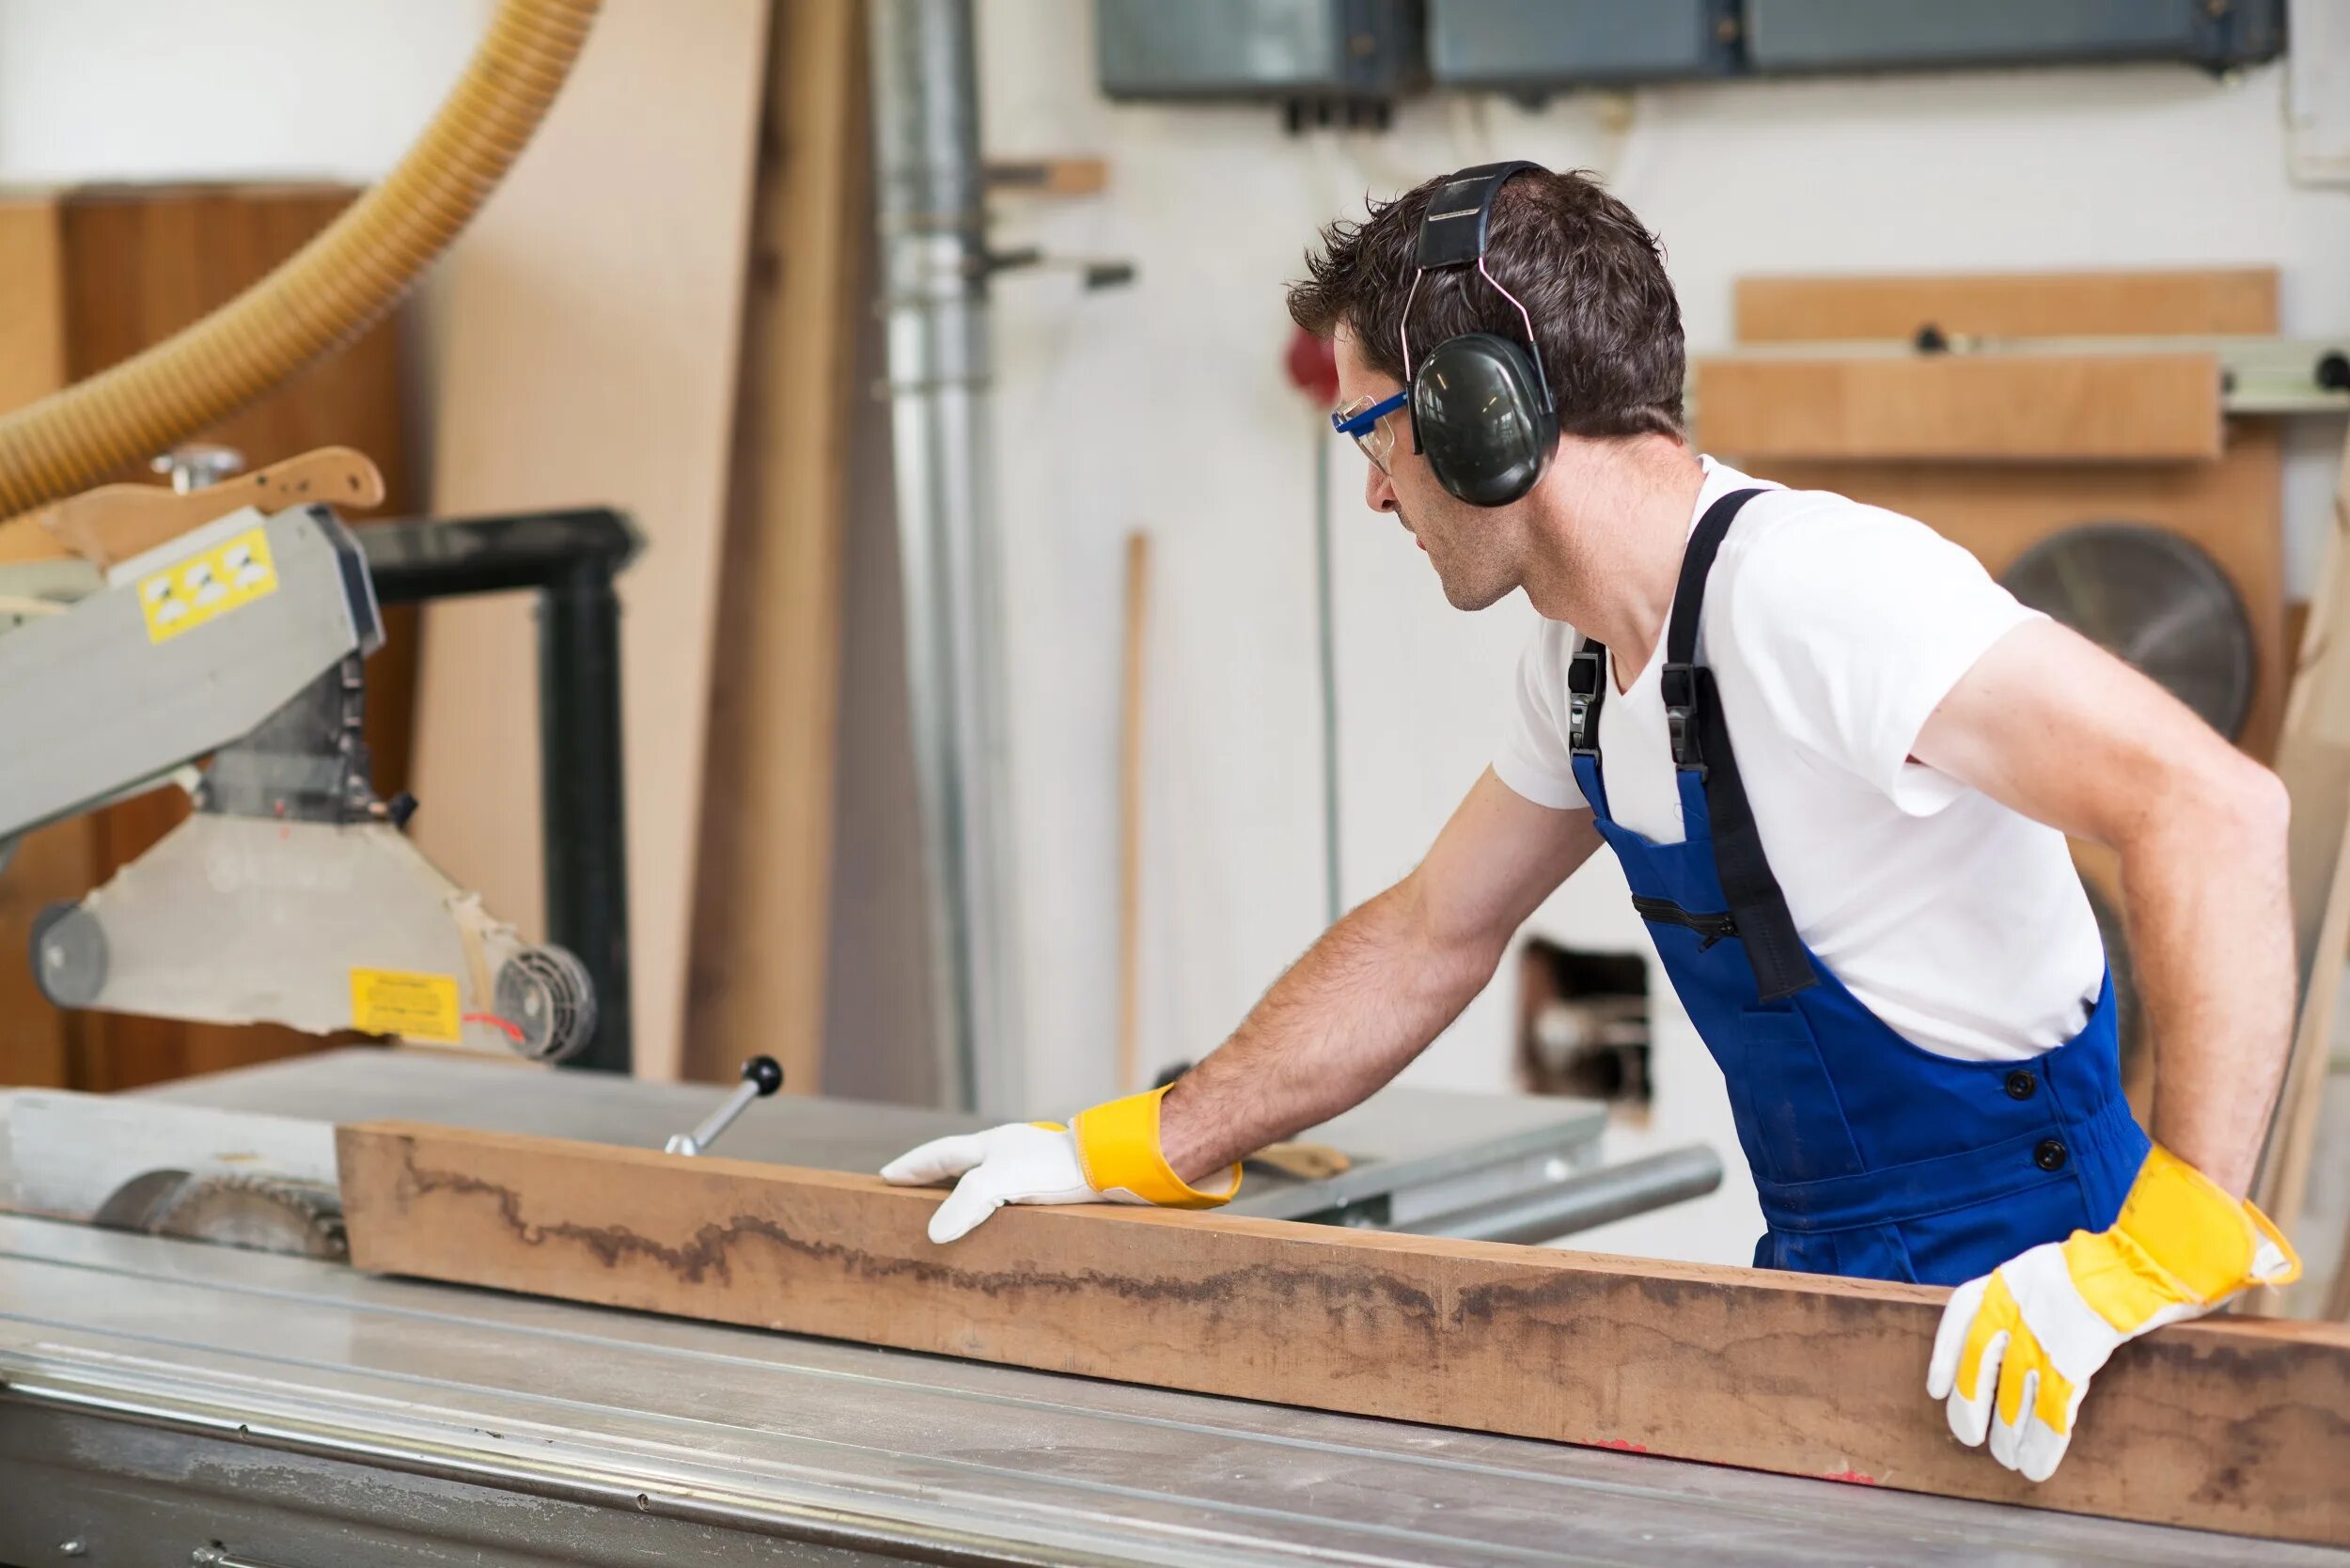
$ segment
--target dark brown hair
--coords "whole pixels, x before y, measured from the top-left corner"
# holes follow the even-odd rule
[[[1684,336],[1677,301],[1664,269],[1662,246],[1628,208],[1586,173],[1528,170],[1503,185],[1493,212],[1485,268],[1527,307],[1564,434],[1593,437],[1683,433]],[[1344,321],[1370,364],[1400,381],[1405,378],[1398,328],[1415,275],[1418,231],[1429,199],[1449,176],[1433,179],[1389,202],[1371,201],[1366,222],[1335,221],[1321,230],[1322,251],[1306,255],[1308,276],[1289,289],[1289,311],[1298,326],[1326,338]],[[1446,337],[1483,330],[1523,343],[1527,328],[1514,308],[1470,267],[1428,273],[1412,300],[1409,328],[1415,361]]]

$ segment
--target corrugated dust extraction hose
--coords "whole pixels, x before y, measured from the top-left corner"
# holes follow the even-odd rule
[[[379,320],[463,228],[526,144],[562,86],[588,32],[600,0],[504,0],[461,79],[429,126],[388,176],[270,275],[180,333],[112,368],[0,419],[0,518],[77,492],[125,463],[150,457],[252,402],[293,372],[352,340]]]

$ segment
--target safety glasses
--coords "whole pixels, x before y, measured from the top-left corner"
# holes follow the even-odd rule
[[[1381,400],[1365,394],[1331,415],[1333,428],[1338,433],[1352,437],[1367,458],[1384,473],[1388,471],[1388,458],[1394,442],[1393,431],[1381,423],[1386,416],[1402,409],[1410,396],[1406,389]]]

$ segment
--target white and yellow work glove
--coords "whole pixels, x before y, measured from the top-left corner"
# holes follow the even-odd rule
[[[2034,1482],[2045,1481],[2063,1458],[2088,1382],[2121,1344],[2165,1325],[2207,1314],[2250,1285],[2287,1283],[2299,1274],[2299,1262],[2283,1236],[2255,1206],[2234,1197],[2157,1145],[2144,1161],[2113,1227],[2102,1232],[2075,1231],[2065,1242],[2043,1244],[1953,1292],[1938,1327],[1928,1380],[1929,1397],[1947,1400],[1949,1426],[1962,1442],[1975,1447],[1988,1435],[1991,1457]]]
[[[1170,1168],[1160,1148],[1158,1117],[1165,1087],[1083,1110],[1069,1127],[1048,1122],[1008,1124],[974,1134],[948,1137],[921,1145],[889,1163],[880,1174],[895,1185],[922,1185],[955,1180],[955,1189],[933,1214],[927,1231],[932,1242],[944,1245],[961,1238],[1004,1204],[1062,1204],[1110,1201],[1196,1209],[1218,1206],[1235,1196],[1241,1182],[1240,1165],[1232,1166],[1225,1190],[1211,1193],[1193,1188]]]

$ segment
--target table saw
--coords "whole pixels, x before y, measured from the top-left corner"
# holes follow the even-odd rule
[[[212,1564],[215,1568],[769,1562],[1089,1563],[1963,1562],[2242,1562],[2245,1540],[1819,1483],[1614,1452],[1371,1420],[366,1275],[338,1263],[120,1232],[86,1223],[0,1215],[0,1563]],[[1252,1178],[1244,1213],[1439,1230],[1577,1224],[1574,1210],[1620,1215],[1702,1184],[1689,1168],[1615,1176],[1597,1159],[1598,1106],[1394,1089],[1312,1135],[1353,1156],[1338,1178]],[[156,1160],[188,1117],[271,1118],[303,1137],[340,1117],[389,1115],[652,1147],[707,1112],[726,1091],[396,1051],[352,1049],[106,1098],[80,1164],[100,1167],[143,1138]],[[909,1140],[976,1123],[943,1112],[785,1097],[760,1103],[726,1137],[728,1154],[865,1170]],[[58,1103],[91,1099],[21,1091],[3,1098],[8,1190],[67,1200]],[[2260,1544],[2264,1562],[2350,1564],[2350,1554]]]

